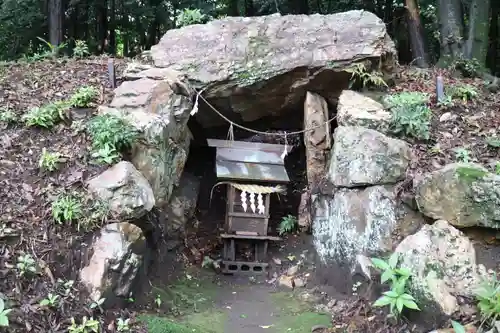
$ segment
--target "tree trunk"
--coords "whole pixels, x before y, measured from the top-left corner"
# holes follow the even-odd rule
[[[116,53],[116,15],[115,0],[110,0],[110,4],[109,23],[109,38],[108,53],[115,55]]]
[[[428,68],[428,59],[423,38],[422,28],[420,19],[420,15],[416,0],[405,0],[407,12],[407,18],[410,37],[410,41],[412,52],[413,59],[418,67],[424,68]]]
[[[245,12],[246,16],[250,16],[249,17],[257,15],[256,14],[256,12],[253,0],[245,0],[244,5],[245,3]]]
[[[393,25],[394,27],[393,20],[393,7],[394,1],[392,0],[386,0],[385,3],[384,14],[383,19],[384,17],[384,21],[387,25],[387,28],[392,37],[393,35],[394,37]]]
[[[489,24],[490,0],[473,0],[470,9],[468,33],[468,37],[464,49],[464,56],[468,59],[476,59],[484,67],[486,67],[486,59],[488,51],[489,41]]]
[[[234,16],[232,17],[239,16],[238,1],[239,0],[228,0],[228,16]]]
[[[322,3],[322,1],[321,0],[317,0],[316,4],[318,5],[316,5],[317,9],[317,13],[322,14],[323,14]]]
[[[294,0],[297,1],[297,13],[300,14],[309,14],[309,1],[307,0]]]
[[[157,27],[159,23],[157,17],[155,17],[148,28],[148,38],[147,43],[145,47],[145,49],[150,49],[156,42],[156,37]]]
[[[49,18],[49,41],[52,45],[57,46],[62,43],[63,39],[63,18],[64,12],[63,14],[62,0],[49,0],[48,4]]]
[[[491,20],[489,36],[491,43],[489,48],[487,66],[491,69],[494,74],[498,76],[500,71],[500,63],[497,59],[500,55],[500,2],[492,1],[491,4]]]
[[[376,11],[374,0],[363,0],[363,5],[364,9],[373,13],[377,12]]]
[[[385,0],[377,0],[376,3],[376,12],[377,16],[381,18],[382,20],[384,17],[384,10],[383,5]]]
[[[104,52],[106,44],[108,26],[107,13],[107,0],[100,0],[101,2],[97,7],[96,11],[97,17],[97,25],[98,29],[96,30],[98,31],[97,38],[98,36],[99,53],[100,53]]]
[[[460,0],[438,0],[438,10],[440,30],[440,40],[441,52],[438,64],[440,66],[447,66],[449,62],[461,55],[463,43],[462,13]]]
[[[83,11],[82,9],[83,15],[82,23],[81,38],[83,40],[89,40],[91,35],[90,31],[89,30],[89,5],[87,1],[84,1],[83,6]]]
[[[71,13],[69,19],[68,25],[69,27],[67,32],[68,34],[68,38],[71,39],[77,40],[81,39],[80,37],[79,24],[80,26],[79,13],[79,5],[75,3],[71,9]]]

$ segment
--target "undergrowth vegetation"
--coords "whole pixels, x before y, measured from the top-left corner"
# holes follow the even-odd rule
[[[389,283],[390,290],[383,293],[383,294],[374,304],[375,307],[380,307],[389,306],[391,316],[398,317],[400,316],[405,308],[413,310],[420,310],[413,296],[408,291],[408,283],[411,278],[412,274],[408,268],[402,267],[398,267],[399,253],[393,253],[387,261],[377,258],[372,258],[372,264],[382,272],[381,277],[381,284]]]
[[[58,168],[59,164],[64,162],[65,161],[62,155],[58,152],[50,152],[45,148],[43,148],[40,158],[39,162],[39,166],[41,170],[49,171],[50,172],[54,171]]]
[[[56,197],[51,206],[53,220],[59,224],[69,224],[75,226],[77,230],[90,230],[103,223],[107,220],[112,217],[108,204],[88,194],[83,194],[75,192],[70,193],[63,193]]]
[[[481,325],[482,327],[485,323],[492,326],[493,326],[500,316],[500,283],[497,278],[496,274],[492,277],[482,282],[482,284],[475,290],[475,294],[479,309],[482,320]]]
[[[15,113],[8,109],[0,109],[0,123],[4,123],[6,125],[12,124],[16,122],[17,120]]]
[[[23,115],[22,119],[27,126],[41,127],[46,129],[50,129],[60,122],[68,118],[68,114],[67,114],[71,107],[84,108],[90,107],[97,97],[97,90],[93,87],[81,87],[67,100],[58,101],[41,106],[31,108],[28,112]]]
[[[428,105],[429,101],[429,97],[426,93],[412,92],[402,92],[392,95],[388,95],[385,100],[386,103],[392,112],[391,131],[397,135],[402,135],[419,139],[428,140],[430,136],[430,123],[432,115],[432,111]]]
[[[86,128],[91,137],[92,143],[92,157],[96,159],[99,163],[112,164],[121,158],[121,153],[130,149],[138,137],[138,132],[127,122],[125,120],[113,115],[107,114],[95,116],[88,124]]]
[[[382,296],[375,301],[374,307],[389,307],[389,316],[399,318],[405,309],[421,311],[415,299],[409,292],[408,285],[412,278],[412,272],[407,268],[398,266],[400,255],[395,252],[386,260],[375,258],[371,259],[373,266],[381,272],[381,284],[388,284],[390,289],[384,292]],[[497,278],[496,274],[488,278],[484,279],[474,291],[475,296],[480,315],[481,323],[479,327],[493,327],[500,316],[500,283]],[[467,332],[465,326],[456,321],[452,320],[451,322],[454,333],[463,333]]]
[[[9,315],[12,310],[11,309],[7,309],[4,301],[0,296],[0,327],[8,327],[9,325]]]
[[[388,86],[383,77],[383,74],[379,71],[373,71],[369,70],[364,63],[354,63],[353,65],[345,69],[346,72],[351,74],[349,89],[358,84],[362,87],[360,88],[369,87],[380,88]]]
[[[281,236],[288,233],[291,233],[297,230],[298,226],[298,221],[296,217],[292,215],[288,215],[284,217],[283,217],[279,225],[278,230],[279,235]]]

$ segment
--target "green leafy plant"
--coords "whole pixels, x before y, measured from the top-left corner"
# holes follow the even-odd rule
[[[488,146],[495,148],[500,148],[500,138],[498,136],[494,135],[495,136],[490,136],[485,139],[486,142]]]
[[[390,286],[390,290],[383,293],[383,294],[373,305],[377,307],[389,306],[391,316],[399,317],[402,312],[405,308],[416,310],[420,310],[415,301],[414,297],[407,292],[407,283],[411,276],[411,271],[406,268],[398,268],[399,254],[394,252],[387,261],[377,258],[373,258],[371,259],[373,266],[382,271],[381,279],[381,283],[385,283],[388,282]]]
[[[87,108],[91,106],[91,105],[95,100],[98,94],[98,92],[96,88],[89,86],[83,86],[85,87],[80,87],[71,97],[69,101],[70,105],[74,107],[81,108]]]
[[[464,326],[457,322],[452,320],[451,322],[452,324],[452,328],[453,328],[455,333],[466,333],[466,330]]]
[[[121,156],[121,154],[113,147],[109,144],[106,144],[102,147],[97,149],[92,152],[91,157],[95,159],[98,164],[106,164],[110,165],[120,160]]]
[[[478,96],[478,92],[477,91],[473,86],[469,85],[454,85],[456,86],[452,86],[447,89],[447,95],[448,95],[455,99],[460,99],[464,101],[464,102],[469,101],[474,99]]]
[[[403,135],[420,139],[428,140],[430,137],[430,125],[431,111],[427,106],[421,105],[405,108],[397,108],[393,110],[391,121],[391,129],[394,134],[399,135]]]
[[[1,297],[0,300],[0,327],[9,327],[9,319],[8,317],[9,313],[13,310],[9,309],[6,309],[5,302]]]
[[[50,128],[54,126],[59,120],[65,119],[69,104],[64,101],[59,101],[52,103],[48,104],[41,107],[35,107],[29,110],[22,118],[25,122],[27,126],[37,126],[45,128]]]
[[[451,107],[455,104],[453,100],[453,97],[449,95],[445,95],[443,99],[439,101],[438,101],[437,105],[440,107]]]
[[[384,102],[390,107],[402,107],[407,106],[426,105],[430,100],[429,95],[425,93],[417,92],[399,92],[401,93],[392,94],[385,97]]]
[[[11,124],[15,123],[17,121],[17,117],[13,111],[6,109],[0,109],[0,123]]]
[[[200,9],[192,9],[186,8],[182,10],[179,10],[177,15],[176,18],[176,22],[178,27],[182,27],[194,24],[198,24],[205,23],[208,19],[207,15],[203,14]]]
[[[290,233],[296,230],[298,226],[298,221],[296,217],[292,215],[288,215],[288,216],[282,218],[282,219],[278,228],[279,235],[283,235],[287,233]]]
[[[35,274],[37,271],[37,269],[35,261],[31,255],[29,254],[23,254],[17,258],[17,263],[16,267],[18,271],[19,276],[26,276],[31,274]]]
[[[160,308],[162,303],[162,300],[160,295],[158,293],[155,298],[155,303],[158,308]]]
[[[467,149],[463,148],[456,148],[455,151],[455,156],[458,162],[467,163],[471,162],[472,158],[471,159],[470,153]]]
[[[73,195],[61,195],[56,198],[52,204],[52,215],[54,219],[57,223],[61,224],[65,222],[71,222],[83,215],[81,200],[77,197]]]
[[[423,139],[428,140],[430,136],[430,122],[432,115],[431,109],[425,104],[430,100],[427,94],[412,92],[403,92],[396,94],[387,96],[385,99],[385,103],[389,106],[392,112],[391,123],[391,131],[395,134],[409,136],[418,139]]]
[[[13,228],[9,228],[6,224],[2,223],[0,223],[0,239],[4,237],[11,236],[15,234],[15,230]]]
[[[45,105],[44,107],[48,109],[56,120],[56,121],[61,120],[67,119],[67,113],[69,110],[71,105],[68,101],[62,100],[63,101],[58,101]]]
[[[463,56],[459,56],[452,64],[452,67],[457,70],[461,72],[464,77],[477,77],[479,74],[481,70],[481,65],[480,63],[476,58],[470,59],[467,58],[462,55]]]
[[[40,306],[46,306],[54,308],[57,307],[59,300],[60,296],[55,294],[49,293],[46,298],[39,302]]]
[[[41,41],[48,47],[49,51],[39,55],[41,58],[52,57],[56,57],[61,53],[59,52],[67,46],[67,43],[62,43],[58,45],[54,45],[44,39],[40,37],[37,37],[37,39],[39,39]]]
[[[364,63],[355,63],[350,67],[345,69],[346,72],[351,74],[350,88],[357,82],[360,82],[363,87],[371,86],[380,87],[387,87],[387,84],[383,78],[382,73],[375,71],[369,73]]]
[[[95,309],[99,309],[102,314],[104,311],[103,307],[102,306],[106,299],[104,298],[102,298],[98,300],[92,302],[89,307],[93,310]]]
[[[120,332],[126,332],[130,331],[130,325],[129,327],[130,322],[130,318],[125,319],[121,318],[118,318],[117,323],[117,331]]]
[[[45,170],[51,172],[57,169],[59,164],[60,163],[64,162],[63,156],[60,153],[56,152],[48,152],[45,147],[44,149],[43,147],[42,152],[42,153],[39,160],[39,168],[43,170]]]
[[[500,175],[500,161],[497,161],[495,164],[495,170],[494,170],[496,175]]]
[[[46,128],[50,128],[54,126],[58,120],[55,116],[50,109],[42,107],[34,107],[27,112],[22,118],[25,122],[27,126],[37,126]]]
[[[74,318],[71,318],[71,324],[68,328],[68,332],[71,333],[99,333],[99,323],[98,321],[93,319],[93,317],[87,318],[85,315],[82,320],[81,324],[77,324]]]
[[[119,153],[130,149],[135,141],[138,137],[138,132],[128,123],[123,119],[113,115],[107,114],[95,116],[87,125],[87,131],[90,135],[92,140],[92,156],[102,163],[103,162],[109,164],[114,162],[121,157]]]
[[[483,281],[474,292],[476,299],[478,302],[478,306],[482,321],[484,323],[486,322],[492,324],[497,320],[500,315],[500,283],[497,279],[496,273],[492,278]]]
[[[75,281],[73,280],[67,280],[67,281],[60,279],[57,280],[58,292],[61,294],[65,297],[67,297],[71,296],[71,292],[72,292]]]
[[[90,54],[88,46],[86,42],[82,40],[76,40],[75,43],[75,45],[73,49],[73,55],[78,58],[82,58]]]

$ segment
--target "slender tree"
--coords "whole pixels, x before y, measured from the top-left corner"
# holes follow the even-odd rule
[[[488,50],[489,42],[488,38],[489,34],[490,0],[472,0],[469,17],[468,36],[463,53],[466,58],[471,59],[473,58],[478,60],[481,65],[486,66],[486,61]]]
[[[405,0],[406,7],[407,11],[407,15],[408,25],[410,37],[410,42],[412,51],[412,55],[415,62],[418,66],[423,68],[428,66],[428,56],[425,47],[421,22],[420,17],[419,9],[416,0]]]
[[[63,23],[64,19],[63,4],[63,0],[49,0],[48,3],[49,28],[49,41],[52,45],[57,46],[61,44],[63,40]]]
[[[440,32],[440,40],[441,50],[439,62],[439,65],[446,66],[450,60],[454,59],[460,56],[462,52],[463,40],[462,12],[460,0],[438,0],[438,8]]]

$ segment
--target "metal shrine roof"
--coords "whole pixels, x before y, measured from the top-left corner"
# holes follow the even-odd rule
[[[208,145],[216,148],[216,172],[218,178],[228,180],[257,181],[279,183],[286,183],[290,181],[281,156],[285,149],[285,145],[224,140],[212,139],[208,139]],[[287,147],[288,153],[292,147]]]

